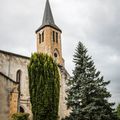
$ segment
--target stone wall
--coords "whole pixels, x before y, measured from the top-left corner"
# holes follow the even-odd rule
[[[68,116],[70,111],[68,110],[67,109],[65,97],[67,97],[66,94],[67,87],[66,83],[67,81],[70,77],[70,76],[64,67],[59,67],[60,71],[61,78],[60,81],[60,95],[59,108],[59,120],[61,120],[61,119],[66,117],[64,116]]]
[[[8,118],[10,118],[12,114],[17,112],[18,98],[18,84],[16,83],[6,76],[4,74],[0,73],[0,119],[3,120],[8,120]]]
[[[10,104],[9,110],[10,109],[9,113],[9,117],[11,117],[14,113],[18,112],[18,84],[17,87],[14,83],[13,88],[10,94],[10,102],[9,100]]]
[[[29,58],[27,57],[15,54],[3,51],[0,51],[0,72],[1,72],[15,81],[16,81],[16,75],[18,70],[22,71],[21,72],[20,88],[21,92],[20,97],[20,105],[24,110],[25,112],[30,113],[31,113],[30,106],[29,88],[27,87],[29,87],[29,83],[28,76],[27,66],[29,63]]]

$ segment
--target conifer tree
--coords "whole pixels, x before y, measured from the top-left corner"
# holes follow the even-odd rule
[[[53,59],[46,54],[42,54],[34,53],[31,58],[30,61],[30,63],[28,67],[29,79],[29,83],[30,99],[32,107],[33,119],[34,120],[57,120],[58,116],[59,97],[60,85],[60,80],[58,68],[57,64],[53,61]]]
[[[119,119],[120,120],[120,104],[118,104],[117,109],[117,115]]]
[[[73,78],[72,76],[70,80],[68,80],[67,85],[68,85],[67,96],[66,101],[67,99],[67,106],[71,111],[69,116],[64,119],[67,120],[116,120],[114,117],[113,112],[113,108],[112,110],[113,103],[109,103],[108,100],[109,96],[110,98],[111,96],[110,92],[107,91],[106,85],[107,85],[111,82],[105,82],[103,76],[101,76],[99,71],[96,70],[94,63],[91,57],[87,54],[87,50],[84,45],[80,42],[79,43],[76,50],[76,51],[74,55],[74,59],[73,60],[75,64],[75,68],[73,71]]]

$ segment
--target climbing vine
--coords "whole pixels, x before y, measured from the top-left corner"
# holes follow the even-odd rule
[[[29,85],[30,99],[32,106],[33,120],[57,120],[58,116],[59,96],[60,88],[60,80],[58,68],[57,64],[54,61],[51,57],[46,54],[41,54],[43,53],[37,54],[39,53],[35,53],[31,56],[30,63],[28,66],[29,81]]]

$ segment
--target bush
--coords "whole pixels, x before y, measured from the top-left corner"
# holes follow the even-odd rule
[[[10,120],[28,120],[29,114],[27,113],[16,113],[12,115],[12,119]]]

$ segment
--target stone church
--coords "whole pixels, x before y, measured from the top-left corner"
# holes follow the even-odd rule
[[[30,57],[25,56],[1,50],[0,51],[0,107],[1,105],[0,112],[0,118],[2,118],[2,120],[6,120],[14,113],[19,112],[23,112],[30,113],[30,116],[32,120],[31,106],[30,102],[29,89],[29,82],[27,66],[28,66],[30,59]],[[60,82],[60,94],[59,113],[59,119],[64,118],[69,112],[66,107],[66,103],[65,99],[66,93],[65,95],[66,84],[66,80],[70,77],[64,65],[64,60],[62,57],[61,37],[61,33],[62,33],[61,29],[55,24],[51,10],[49,2],[49,0],[46,1],[46,2],[42,25],[35,31],[36,33],[37,52],[40,53],[46,53],[53,57],[54,60],[57,61],[60,72],[61,79]]]

